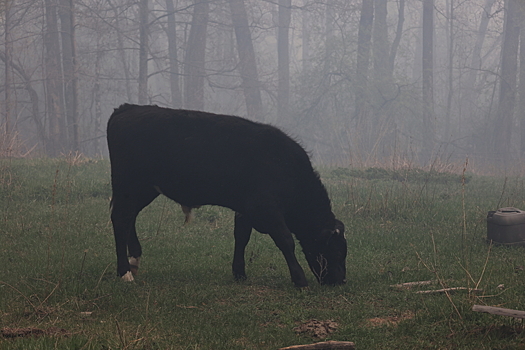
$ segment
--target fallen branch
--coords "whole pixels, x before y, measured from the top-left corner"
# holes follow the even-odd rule
[[[472,311],[488,313],[503,316],[513,317],[516,318],[525,319],[525,311],[516,310],[504,308],[485,306],[479,305],[475,305],[472,307]]]
[[[322,342],[310,344],[302,345],[296,345],[288,347],[281,348],[278,350],[354,350],[356,345],[352,342],[342,341],[328,341],[326,342]]]
[[[437,281],[430,280],[429,281],[425,281],[409,282],[399,284],[391,285],[390,286],[390,287],[399,288],[410,288],[415,286],[428,285],[429,285],[436,282]]]
[[[461,290],[467,290],[470,292],[481,292],[484,290],[480,289],[476,289],[463,287],[455,287],[451,288],[447,288],[436,290],[432,290],[418,291],[415,293],[420,294],[433,294],[446,293],[453,292]]]

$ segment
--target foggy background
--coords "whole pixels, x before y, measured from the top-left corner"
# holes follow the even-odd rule
[[[126,102],[238,115],[278,126],[295,138],[310,152],[316,164],[351,166],[382,166],[389,167],[464,164],[468,158],[470,168],[489,170],[519,168],[525,153],[525,1],[515,0],[146,0],[1,0],[0,67],[1,111],[0,156],[58,156],[78,151],[88,156],[106,156],[105,126],[113,109]]]

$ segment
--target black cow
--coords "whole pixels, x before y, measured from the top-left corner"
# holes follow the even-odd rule
[[[344,284],[346,272],[345,263],[347,250],[343,223],[335,219],[327,192],[313,168],[307,154],[299,144],[275,127],[232,116],[193,111],[124,104],[114,111],[108,122],[107,135],[111,164],[112,190],[111,216],[116,244],[118,275],[129,281],[133,280],[142,252],[135,228],[137,214],[161,193],[182,205],[187,217],[192,209],[204,205],[217,205],[235,210],[233,274],[236,279],[246,279],[244,253],[253,228],[260,232],[269,234],[285,257],[294,284],[299,287],[307,286],[306,277],[294,254],[293,232],[301,244],[310,268],[321,284]]]

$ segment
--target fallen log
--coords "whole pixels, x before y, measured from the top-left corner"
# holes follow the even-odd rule
[[[477,305],[472,306],[472,311],[488,313],[502,316],[506,316],[516,318],[525,319],[525,311],[516,310],[504,308],[487,306]]]
[[[344,341],[328,341],[326,342],[320,342],[311,344],[301,345],[297,345],[281,348],[277,350],[354,350],[356,345],[352,342]]]
[[[443,289],[433,290],[417,291],[416,294],[436,294],[440,293],[453,292],[463,290],[467,290],[470,292],[480,292],[484,291],[481,289],[477,289],[462,287],[453,287],[451,288],[445,288]]]
[[[424,281],[408,282],[399,284],[391,285],[390,286],[390,287],[397,288],[410,288],[415,286],[428,285],[432,284],[433,283],[437,281],[429,280],[428,281]]]

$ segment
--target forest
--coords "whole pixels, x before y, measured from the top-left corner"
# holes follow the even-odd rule
[[[111,112],[122,103],[148,104],[237,115],[278,126],[300,142],[310,153],[316,164],[351,166],[392,166],[467,163],[479,169],[514,169],[525,156],[525,2],[517,0],[107,0],[3,0],[0,4],[0,106],[1,112],[0,157],[59,156],[77,152],[92,157],[106,156],[105,126]]]

